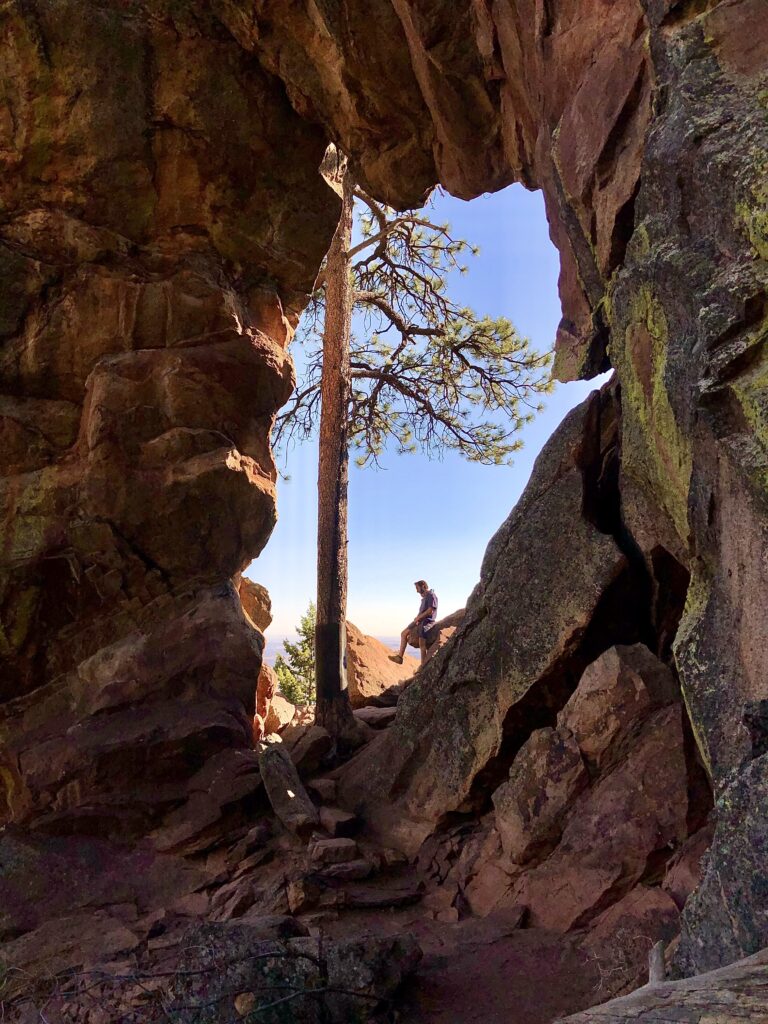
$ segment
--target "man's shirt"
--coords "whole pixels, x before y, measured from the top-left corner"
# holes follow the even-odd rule
[[[423,619],[420,624],[425,630],[435,624],[438,604],[438,600],[433,590],[428,590],[423,596],[421,602],[418,615],[429,609],[431,610],[430,615]]]

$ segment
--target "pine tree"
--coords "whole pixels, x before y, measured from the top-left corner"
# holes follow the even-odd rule
[[[283,645],[287,655],[287,661],[281,654],[276,657],[274,669],[278,679],[280,691],[287,700],[296,705],[311,704],[315,698],[315,646],[316,610],[314,603],[310,602],[307,612],[303,615],[297,628],[298,640],[295,644],[285,640]]]

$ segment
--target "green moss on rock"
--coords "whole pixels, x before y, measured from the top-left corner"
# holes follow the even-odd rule
[[[688,496],[692,466],[690,440],[678,422],[670,402],[666,384],[668,341],[668,322],[663,306],[647,285],[641,285],[630,302],[628,320],[623,331],[615,331],[610,353],[612,364],[617,367],[622,383],[622,403],[625,419],[623,453],[625,469],[639,480],[648,484],[668,514],[681,540],[685,543],[688,532]]]
[[[762,159],[757,162],[760,169],[758,181],[752,188],[745,199],[739,202],[736,207],[737,222],[743,229],[752,247],[759,258],[768,261],[768,158],[763,154]]]
[[[697,746],[710,779],[713,777],[712,759],[707,740],[707,729],[697,713],[698,702],[692,699],[693,686],[688,684],[694,677],[697,683],[707,676],[706,666],[700,663],[698,651],[697,632],[706,612],[711,594],[711,581],[700,569],[696,568],[690,581],[683,613],[674,644],[674,654],[680,677],[682,693]]]

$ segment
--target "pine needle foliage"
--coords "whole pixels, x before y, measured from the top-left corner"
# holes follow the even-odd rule
[[[297,628],[298,639],[296,643],[285,641],[283,645],[287,655],[287,660],[281,655],[277,656],[274,667],[280,690],[284,697],[294,705],[303,705],[313,703],[315,698],[315,648],[316,608],[314,603],[310,602],[307,612],[303,615]]]
[[[520,431],[541,408],[540,397],[551,390],[548,370],[552,354],[536,352],[507,319],[481,316],[450,298],[448,285],[451,272],[468,273],[466,258],[478,255],[478,248],[454,236],[449,225],[433,222],[428,209],[400,213],[375,201],[362,188],[355,188],[357,242],[351,248],[353,298],[355,317],[351,348],[352,389],[349,414],[349,441],[359,466],[378,461],[389,442],[399,454],[420,450],[432,457],[450,449],[473,461],[488,464],[508,464],[521,445]],[[319,418],[325,288],[322,268],[308,309],[302,320],[295,341],[304,347],[304,374],[289,404],[277,420],[274,439],[277,447],[312,436]]]

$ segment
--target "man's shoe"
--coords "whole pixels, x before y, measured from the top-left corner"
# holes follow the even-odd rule
[[[403,657],[398,654],[389,655],[389,660],[402,665],[403,663]]]

